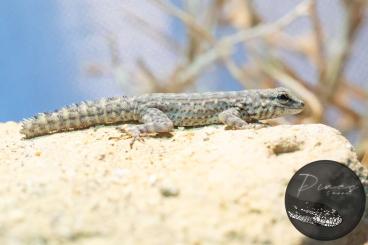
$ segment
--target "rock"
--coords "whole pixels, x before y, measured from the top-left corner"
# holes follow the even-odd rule
[[[2,123],[0,127],[0,213],[0,244],[53,244],[57,243],[74,244],[312,244],[317,243],[298,232],[289,221],[284,208],[284,197],[286,186],[295,171],[310,162],[323,159],[335,160],[347,164],[359,174],[367,185],[367,172],[359,163],[350,143],[336,130],[324,125],[284,125],[255,130],[224,130],[222,125],[175,131],[172,136],[145,138],[144,142],[136,142],[131,150],[129,146],[130,139],[119,139],[120,133],[113,126],[62,133],[26,140],[19,134],[20,125],[13,123]],[[361,244],[367,241],[366,224],[362,222],[351,234],[334,242],[341,244]]]

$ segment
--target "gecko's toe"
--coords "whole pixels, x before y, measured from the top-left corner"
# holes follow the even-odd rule
[[[130,143],[129,144],[131,149],[136,141],[144,142],[144,140],[140,132],[136,127],[128,125],[123,125],[115,128],[123,133],[123,135],[118,138],[123,140],[127,139],[131,139]]]
[[[133,146],[136,141],[144,142],[144,138],[139,135],[140,136],[132,136],[132,139],[130,143],[130,148],[132,149]]]
[[[250,123],[246,125],[241,129],[259,129],[267,127],[271,126],[270,125],[263,123]]]

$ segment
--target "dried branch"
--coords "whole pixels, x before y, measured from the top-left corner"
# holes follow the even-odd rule
[[[154,72],[151,70],[143,59],[138,59],[136,63],[138,68],[143,76],[146,82],[149,84],[150,88],[149,90],[152,91],[161,91],[162,88],[161,88],[159,79],[155,76]]]
[[[127,9],[123,8],[122,11],[124,16],[128,17],[127,20],[129,21],[135,26],[141,29],[146,33],[153,37],[154,38],[162,44],[162,46],[167,48],[171,51],[175,53],[180,51],[182,49],[180,44],[174,39],[169,35],[156,28],[155,28],[143,18],[139,16]]]
[[[154,2],[165,11],[174,16],[176,16],[182,20],[186,25],[189,29],[189,30],[194,32],[198,35],[204,39],[208,41],[213,41],[212,37],[208,35],[208,33],[203,31],[202,27],[199,26],[195,21],[195,17],[192,16],[186,12],[178,8],[169,1],[157,0],[150,0]]]
[[[261,24],[253,28],[246,30],[240,31],[233,35],[226,37],[219,41],[217,43],[213,48],[201,55],[197,57],[195,61],[189,66],[186,69],[181,75],[178,82],[182,82],[196,76],[206,68],[217,60],[225,56],[229,56],[232,52],[232,49],[236,44],[244,42],[251,39],[269,34],[280,30],[287,26],[291,23],[296,19],[302,16],[306,16],[308,13],[308,8],[311,0],[305,0],[294,9],[290,12],[276,21],[272,23],[266,24]]]
[[[324,75],[326,71],[326,66],[327,66],[325,58],[325,52],[323,43],[324,43],[321,23],[317,12],[317,2],[316,0],[312,0],[311,3],[309,10],[309,14],[313,29],[313,32],[316,50],[315,55],[316,66],[318,70],[319,74],[319,79],[320,79],[325,76]]]
[[[107,42],[109,51],[110,52],[111,64],[112,67],[117,67],[121,65],[122,61],[120,51],[118,47],[117,38],[113,33],[109,33],[106,37]]]
[[[343,1],[345,8],[345,14],[344,25],[340,36],[336,43],[341,44],[337,46],[330,45],[334,48],[328,58],[327,69],[324,77],[321,78],[321,97],[328,101],[335,93],[342,81],[341,79],[343,72],[345,66],[348,60],[350,53],[356,34],[363,19],[366,4],[366,1],[362,0],[356,0],[352,1],[344,0]]]

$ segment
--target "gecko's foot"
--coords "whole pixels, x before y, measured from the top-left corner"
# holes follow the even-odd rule
[[[144,142],[144,138],[142,136],[138,135],[139,136],[131,136],[132,139],[130,143],[129,144],[131,149],[132,149],[135,142],[137,141]]]
[[[110,137],[107,139],[112,140],[119,140],[132,139],[130,143],[129,144],[131,149],[133,146],[133,145],[135,142],[136,141],[144,142],[144,138],[141,136],[132,136],[126,133],[125,134],[117,137]]]
[[[235,128],[235,130],[248,129],[259,129],[271,126],[270,124],[259,122],[250,122],[252,123],[248,123],[241,126],[232,126],[234,127],[226,126],[225,128],[226,130],[230,129],[234,130]]]
[[[140,131],[139,130],[136,126],[125,125],[121,127],[117,127],[118,130],[124,133],[125,133],[125,135],[124,139],[132,138],[132,139],[129,145],[130,145],[131,150],[133,146],[136,141],[144,142],[144,140],[142,136]]]
[[[250,123],[242,127],[242,129],[259,129],[269,127],[272,125],[265,123],[257,122],[255,123]]]

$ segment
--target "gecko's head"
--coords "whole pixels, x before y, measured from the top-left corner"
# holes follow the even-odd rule
[[[268,109],[262,112],[257,115],[258,119],[265,119],[278,117],[286,115],[296,114],[302,111],[304,107],[304,102],[292,94],[289,90],[285,88],[280,87],[278,88],[262,90],[260,94],[261,100],[266,102],[261,106]]]
[[[276,115],[276,116],[280,116],[292,114],[296,114],[300,112],[304,109],[304,102],[291,93],[288,89],[282,87],[278,87],[280,88],[273,89],[270,96],[271,100],[272,107],[274,108]]]

